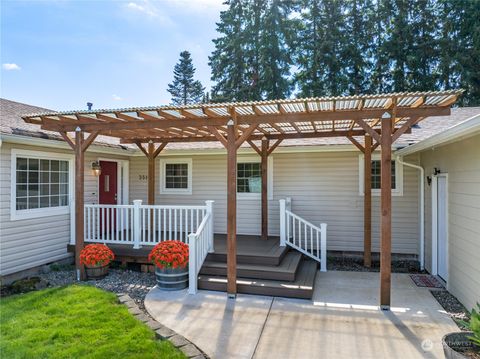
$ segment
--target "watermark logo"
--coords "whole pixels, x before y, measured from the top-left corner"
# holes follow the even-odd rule
[[[421,346],[424,351],[430,351],[432,350],[434,345],[433,344],[432,340],[428,339],[426,339],[422,341]]]

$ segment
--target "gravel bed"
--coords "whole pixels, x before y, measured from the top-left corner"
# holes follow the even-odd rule
[[[365,272],[379,272],[380,268],[380,262],[377,260],[372,260],[372,264],[370,268],[365,267],[363,264],[363,259],[355,257],[328,257],[327,262],[327,266],[328,270],[348,271]],[[420,270],[419,266],[418,261],[409,259],[402,260],[392,260],[392,272],[397,273],[406,273],[415,274],[426,273]]]
[[[99,288],[116,293],[127,293],[139,306],[144,311],[144,306],[143,302],[146,295],[155,285],[155,275],[152,273],[144,273],[132,270],[124,269],[110,269],[108,274],[105,278],[98,280],[89,280],[84,283],[93,285]],[[53,271],[40,275],[41,278],[47,282],[48,287],[63,286],[75,283],[75,272],[72,270],[66,270],[62,271]]]
[[[430,290],[431,293],[438,302],[444,309],[447,313],[454,321],[460,329],[465,330],[462,326],[459,325],[458,320],[469,320],[468,312],[464,306],[459,302],[457,298],[447,291],[445,290]]]

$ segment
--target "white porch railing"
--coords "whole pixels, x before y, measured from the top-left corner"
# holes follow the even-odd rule
[[[327,223],[321,223],[319,227],[295,214],[291,211],[291,198],[280,199],[280,245],[283,246],[287,245],[308,256],[320,262],[320,271],[326,272],[327,232]]]
[[[212,212],[213,201],[207,201],[204,206],[160,205],[142,205],[142,200],[135,200],[132,205],[119,205],[85,204],[84,225],[85,241],[109,244],[130,244],[137,249],[144,245],[154,245],[165,240],[177,240],[187,243],[189,234],[197,231],[207,214]]]
[[[206,214],[196,232],[189,234],[188,238],[189,248],[189,294],[196,294],[197,290],[198,274],[208,254],[214,252],[213,241],[213,218],[212,207]]]

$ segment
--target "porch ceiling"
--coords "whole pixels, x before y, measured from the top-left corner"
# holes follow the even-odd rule
[[[232,120],[237,126],[238,135],[252,140],[269,139],[286,139],[341,136],[361,136],[369,134],[375,137],[380,131],[380,119],[387,114],[394,117],[394,131],[403,127],[410,127],[425,117],[446,115],[450,114],[450,107],[462,92],[460,89],[451,91],[399,93],[338,97],[329,97],[252,102],[201,104],[182,106],[140,107],[134,108],[40,113],[22,116],[26,122],[41,125],[42,129],[63,132],[74,131],[78,128],[86,132],[95,132],[104,135],[120,138],[122,143],[169,142],[218,141],[218,134],[227,137],[227,123]]]

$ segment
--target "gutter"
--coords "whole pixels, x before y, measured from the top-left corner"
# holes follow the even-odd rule
[[[420,224],[420,269],[424,271],[425,263],[425,222],[424,224],[425,216],[425,199],[424,201],[425,195],[425,178],[424,174],[425,174],[424,168],[418,165],[410,163],[404,162],[401,156],[397,155],[396,159],[400,164],[416,169],[420,172],[420,216],[419,220]]]

